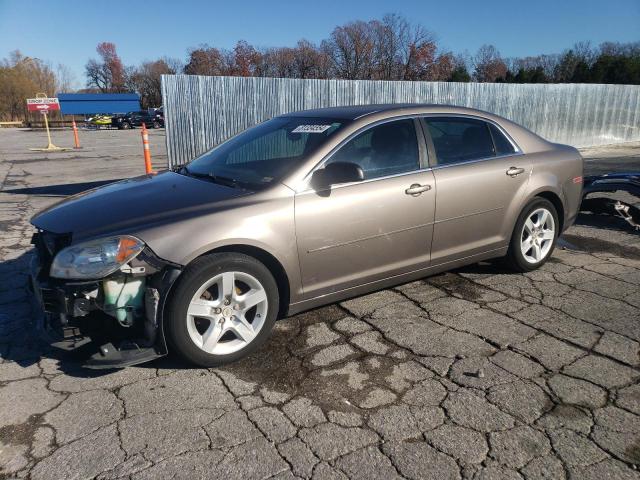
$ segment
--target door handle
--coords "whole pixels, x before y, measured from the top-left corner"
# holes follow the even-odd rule
[[[507,175],[511,177],[514,177],[524,172],[525,170],[524,168],[512,167],[510,167],[506,172]]]
[[[426,191],[430,190],[432,186],[428,185],[422,185],[415,183],[417,184],[412,184],[412,185],[404,191],[408,195],[417,196]]]

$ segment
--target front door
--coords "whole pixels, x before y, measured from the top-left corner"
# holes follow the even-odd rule
[[[337,161],[357,163],[364,170],[365,181],[333,186],[325,191],[307,190],[296,195],[295,204],[296,230],[304,293],[307,298],[328,294],[402,273],[423,268],[429,265],[435,206],[434,178],[432,172],[424,167],[423,149],[416,134],[417,123],[412,118],[378,124],[357,135],[333,155],[326,163]]]

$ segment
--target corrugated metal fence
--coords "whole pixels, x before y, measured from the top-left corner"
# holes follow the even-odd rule
[[[319,107],[380,103],[423,103],[446,104],[476,108],[492,112],[512,120],[530,129],[549,140],[579,146],[590,146],[640,140],[640,86],[630,85],[552,84],[508,84],[343,80],[328,80],[165,75],[161,78],[167,137],[167,147],[170,166],[183,164],[238,132],[248,127],[283,113]]]

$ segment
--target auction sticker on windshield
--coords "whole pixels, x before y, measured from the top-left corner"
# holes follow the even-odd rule
[[[331,125],[300,125],[293,130],[292,129],[292,133],[322,133],[331,128]]]

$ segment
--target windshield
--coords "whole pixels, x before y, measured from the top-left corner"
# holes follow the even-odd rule
[[[249,129],[230,139],[192,161],[182,171],[186,174],[209,178],[214,181],[222,179],[227,184],[254,189],[261,189],[281,179],[300,163],[302,159],[313,153],[329,138],[345,125],[345,120],[318,118],[291,117],[277,117]]]

